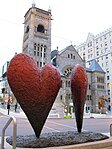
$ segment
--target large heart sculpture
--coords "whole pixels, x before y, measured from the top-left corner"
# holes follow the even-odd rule
[[[45,65],[42,69],[38,68],[33,58],[25,54],[20,53],[22,54],[17,54],[10,62],[10,64],[7,71],[7,77],[9,85],[10,85],[11,89],[15,96],[21,107],[25,113],[36,135],[36,137],[39,137],[42,129],[49,113],[51,109],[59,90],[61,85],[61,79],[60,75],[58,71],[54,66],[49,64]]]
[[[84,106],[86,98],[88,83],[88,78],[85,70],[84,67],[80,66],[82,65],[77,64],[72,71],[71,78],[71,89],[73,102],[75,109],[76,122],[78,131],[80,133],[82,128],[83,118]]]

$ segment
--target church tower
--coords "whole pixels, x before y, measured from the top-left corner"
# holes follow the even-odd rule
[[[36,62],[39,67],[43,67],[45,64],[50,63],[51,63],[51,10],[46,11],[39,8],[35,7],[35,3],[33,3],[31,8],[27,11],[24,17],[25,18],[24,23],[24,28],[23,45],[22,52],[30,55],[33,56]]]

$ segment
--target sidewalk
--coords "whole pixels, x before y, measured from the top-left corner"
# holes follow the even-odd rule
[[[8,113],[7,109],[0,108],[0,113],[4,115],[8,116],[14,116],[16,118],[27,118],[25,114],[22,110],[19,112],[10,111],[9,114],[9,115],[8,114]]]
[[[84,118],[112,118],[112,114],[110,113],[106,114],[102,114],[90,113],[85,113],[83,117]],[[27,118],[25,114],[21,109],[20,112],[11,111],[9,112],[9,116],[14,116],[16,118]],[[7,109],[0,108],[0,113],[8,116],[8,112]],[[52,118],[53,118],[53,117],[52,116]],[[54,116],[54,118],[55,118],[55,117]]]
[[[106,114],[102,114],[90,113],[85,113],[84,116],[84,118],[112,118],[112,114],[110,113]]]

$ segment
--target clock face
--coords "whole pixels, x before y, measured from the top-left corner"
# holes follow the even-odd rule
[[[72,69],[73,68],[68,68],[64,71],[64,75],[67,77],[69,77],[71,75]]]

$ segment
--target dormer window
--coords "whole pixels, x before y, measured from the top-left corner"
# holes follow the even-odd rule
[[[44,26],[39,24],[37,28],[37,32],[44,33],[45,31]]]

